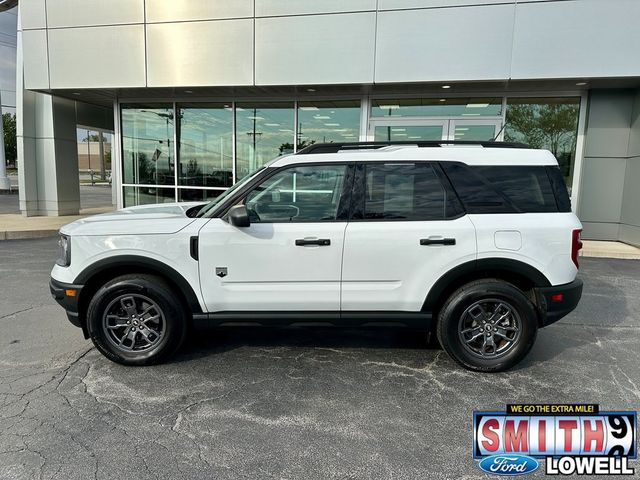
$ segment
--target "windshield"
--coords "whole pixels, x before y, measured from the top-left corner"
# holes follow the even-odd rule
[[[249,182],[260,172],[266,168],[263,166],[251,174],[245,177],[241,180],[226,190],[221,194],[203,207],[196,216],[198,218],[204,217],[213,212],[213,211],[217,205],[221,204],[223,200],[243,186]]]

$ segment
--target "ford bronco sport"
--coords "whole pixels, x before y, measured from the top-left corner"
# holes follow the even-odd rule
[[[76,221],[61,228],[59,257],[51,275],[50,290],[70,318],[108,359],[128,365],[144,365],[163,361],[179,348],[191,323],[280,325],[309,323],[342,326],[400,325],[434,330],[441,345],[453,359],[468,369],[490,372],[508,369],[523,359],[533,345],[537,330],[572,312],[581,297],[582,283],[577,277],[581,224],[571,211],[569,197],[556,160],[551,152],[498,142],[443,142],[404,144],[315,144],[291,155],[282,156],[241,180],[210,203],[137,206]]]

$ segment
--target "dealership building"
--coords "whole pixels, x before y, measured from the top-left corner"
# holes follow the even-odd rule
[[[274,157],[316,142],[454,140],[511,140],[551,150],[558,159],[576,211],[584,224],[584,238],[640,243],[640,0],[273,0],[19,0],[17,95],[20,207],[24,215],[62,215],[79,213],[77,127],[115,133],[112,150],[114,204],[119,207],[151,203],[210,199]]]

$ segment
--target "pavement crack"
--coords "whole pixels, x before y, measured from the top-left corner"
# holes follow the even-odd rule
[[[42,307],[45,305],[43,304],[37,304],[39,305],[30,306],[30,307],[15,311],[11,313],[0,316],[0,320],[22,313],[38,308]]]

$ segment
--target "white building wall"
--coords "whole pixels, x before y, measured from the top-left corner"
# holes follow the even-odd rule
[[[636,28],[640,12],[639,0],[549,0],[545,1],[473,0],[296,0],[178,0],[119,0],[108,2],[96,0],[21,1],[24,36],[25,86],[35,89],[166,86],[350,84],[369,83],[474,80],[493,80],[640,76],[640,62],[631,61],[640,49],[640,29]]]

